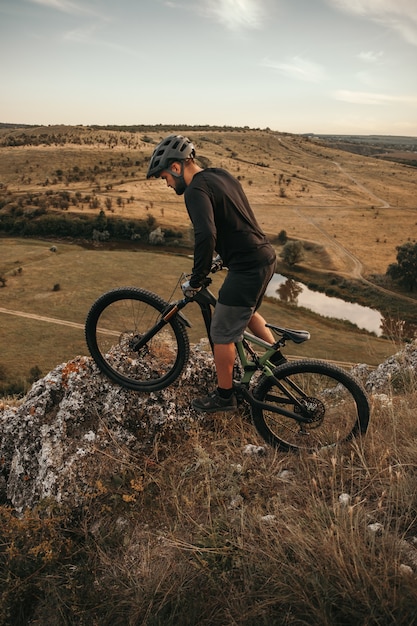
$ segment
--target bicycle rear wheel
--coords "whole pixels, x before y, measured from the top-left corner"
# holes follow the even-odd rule
[[[273,377],[262,376],[254,391],[254,398],[275,407],[281,408],[291,412],[294,417],[286,416],[252,404],[252,418],[255,426],[261,436],[270,444],[284,451],[304,449],[311,450],[334,446],[366,432],[369,423],[370,409],[366,394],[357,381],[349,374],[340,368],[325,362],[312,360],[288,362],[275,369]],[[307,417],[310,423],[300,420],[303,416]]]
[[[173,383],[180,375],[189,357],[189,339],[184,324],[178,316],[174,316],[163,328],[138,351],[134,349],[134,342],[140,338],[156,324],[168,303],[155,294],[142,289],[125,287],[113,290],[104,294],[93,304],[86,319],[85,330],[86,341],[92,357],[102,372],[119,385],[133,390],[150,392],[162,389]]]

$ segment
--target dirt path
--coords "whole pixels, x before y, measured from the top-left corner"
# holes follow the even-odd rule
[[[363,265],[359,259],[354,254],[350,252],[338,241],[333,237],[329,235],[329,233],[312,218],[303,214],[300,206],[295,206],[294,210],[302,219],[310,224],[324,236],[332,247],[342,254],[342,257],[347,258],[352,262],[352,270],[348,272],[337,271],[336,273],[360,279],[363,279]],[[327,269],[322,271],[327,272]]]
[[[416,300],[410,297],[392,291],[376,284],[368,280],[363,274],[363,264],[356,256],[347,249],[312,218],[303,214],[301,208],[297,206],[294,209],[300,217],[316,228],[327,240],[332,248],[335,249],[351,262],[351,271],[345,272],[339,271],[335,271],[336,274],[361,280],[366,284],[373,288],[378,290],[383,293],[397,297],[410,302],[417,304]],[[390,208],[390,204],[383,199],[377,196],[342,167],[337,161],[332,161],[344,175],[345,175],[356,185],[375,200],[381,203],[381,208]],[[326,274],[327,270],[319,270],[315,270]]]
[[[363,274],[363,266],[360,260],[353,254],[349,251],[339,242],[332,237],[319,225],[312,218],[303,215],[299,207],[295,207],[294,209],[299,215],[303,219],[307,221],[319,231],[328,241],[330,245],[338,250],[345,258],[347,257],[352,263],[352,267],[351,271],[344,271],[332,270],[332,273],[349,278],[354,278],[362,281],[370,287],[388,295],[410,302],[417,305],[417,300],[408,296],[393,291],[376,284],[373,282],[368,280]],[[324,274],[328,273],[328,269],[313,268],[318,272]]]
[[[350,261],[350,267],[348,272],[336,272],[338,274],[363,280],[369,284],[372,284],[363,277],[363,264],[356,256],[347,249],[312,218],[304,215],[300,206],[295,206],[294,210],[301,218],[313,226],[323,235],[330,245],[338,254],[339,258]],[[363,192],[381,204],[381,208],[386,208],[390,207],[389,203],[377,196],[341,166],[338,162],[333,160],[332,162],[339,170],[346,177]],[[303,156],[308,154],[302,147],[291,145],[281,139],[278,140],[291,151]]]
[[[351,272],[344,275],[363,280],[369,284],[372,284],[363,277],[363,264],[355,255],[348,250],[338,241],[333,237],[321,226],[315,222],[315,220],[310,217],[305,217],[302,213],[300,208],[296,207],[295,209],[300,216],[314,226],[328,241],[333,248],[334,248],[352,263],[352,268]],[[377,196],[348,172],[336,161],[332,161],[340,171],[348,178],[359,188],[375,200],[381,203],[381,208],[389,208],[390,206],[388,202]]]
[[[7,309],[3,307],[0,307],[0,314],[2,313],[16,316],[20,317],[33,319],[39,321],[72,327],[77,329],[84,330],[84,324],[81,324],[65,320],[43,316],[38,315],[25,312]],[[334,361],[326,359],[327,362],[346,368],[351,368],[357,364],[352,362]],[[291,361],[300,359],[303,357],[289,355],[287,353],[286,357]],[[376,366],[369,366],[373,368]]]
[[[350,179],[355,185],[370,196],[375,200],[381,203],[381,208],[390,208],[391,205],[383,199],[377,196],[350,174],[336,161],[332,161],[344,175]]]
[[[43,321],[49,323],[53,323],[57,324],[71,327],[84,330],[84,324],[77,323],[66,320],[63,320],[34,314],[26,312],[19,311],[7,309],[3,307],[0,307],[0,313],[8,314],[16,316],[21,317],[32,319],[39,321]]]

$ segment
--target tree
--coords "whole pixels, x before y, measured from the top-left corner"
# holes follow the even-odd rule
[[[298,263],[304,259],[304,255],[303,244],[299,241],[291,241],[286,243],[281,254],[281,256],[284,262],[285,263],[290,266],[294,265]]]
[[[30,369],[30,375],[28,379],[30,383],[34,383],[42,377],[42,371],[37,364]]]
[[[388,266],[386,273],[389,276],[393,279],[406,286],[411,292],[417,284],[417,243],[408,242],[404,244],[396,247],[397,253],[397,263],[393,263]]]
[[[95,221],[95,225],[97,229],[97,230],[102,231],[106,229],[108,221],[106,216],[104,210],[101,209]]]
[[[281,230],[278,235],[277,239],[278,243],[283,245],[287,243],[288,238],[287,233],[285,230]]]

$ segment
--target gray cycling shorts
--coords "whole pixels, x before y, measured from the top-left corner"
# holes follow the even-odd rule
[[[275,270],[275,263],[246,272],[237,272],[229,271],[227,276],[219,292],[218,300],[213,315],[210,332],[213,343],[218,344],[225,344],[234,343],[241,340],[253,314],[259,308],[267,286]]]
[[[212,319],[210,336],[214,344],[226,344],[238,342],[243,338],[243,333],[247,326],[254,312],[254,307],[234,306],[224,305],[218,302],[216,305]]]

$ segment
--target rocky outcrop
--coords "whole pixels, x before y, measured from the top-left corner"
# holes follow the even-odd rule
[[[0,501],[10,501],[18,512],[34,506],[45,499],[76,506],[97,489],[97,481],[116,472],[124,465],[131,462],[132,454],[137,454],[139,461],[151,454],[155,436],[161,429],[185,430],[199,417],[190,407],[190,395],[197,389],[203,393],[214,384],[214,369],[211,355],[196,347],[179,383],[156,393],[138,393],[121,388],[104,377],[90,358],[80,357],[58,366],[46,376],[34,384],[20,406],[0,408],[0,457],[2,476],[0,484]]]
[[[46,376],[35,383],[20,405],[14,407],[0,406],[0,464],[2,475],[0,482],[0,501],[11,503],[18,512],[36,505],[45,499],[76,506],[96,492],[98,483],[103,477],[115,474],[135,456],[138,464],[152,453],[156,433],[169,430],[183,432],[191,427],[195,420],[206,420],[190,408],[190,398],[213,387],[215,380],[212,355],[196,345],[179,383],[156,393],[136,393],[115,385],[100,373],[91,358],[81,357],[57,367]],[[364,364],[354,368],[353,373],[362,380],[369,393],[379,395],[392,393],[393,381],[415,379],[417,370],[417,343],[415,342],[391,357],[372,372]]]
[[[371,372],[365,382],[366,389],[371,392],[381,392],[388,393],[396,390],[401,391],[410,383],[412,384],[416,377],[417,367],[417,341],[406,345],[406,346],[377,367],[374,371]]]

